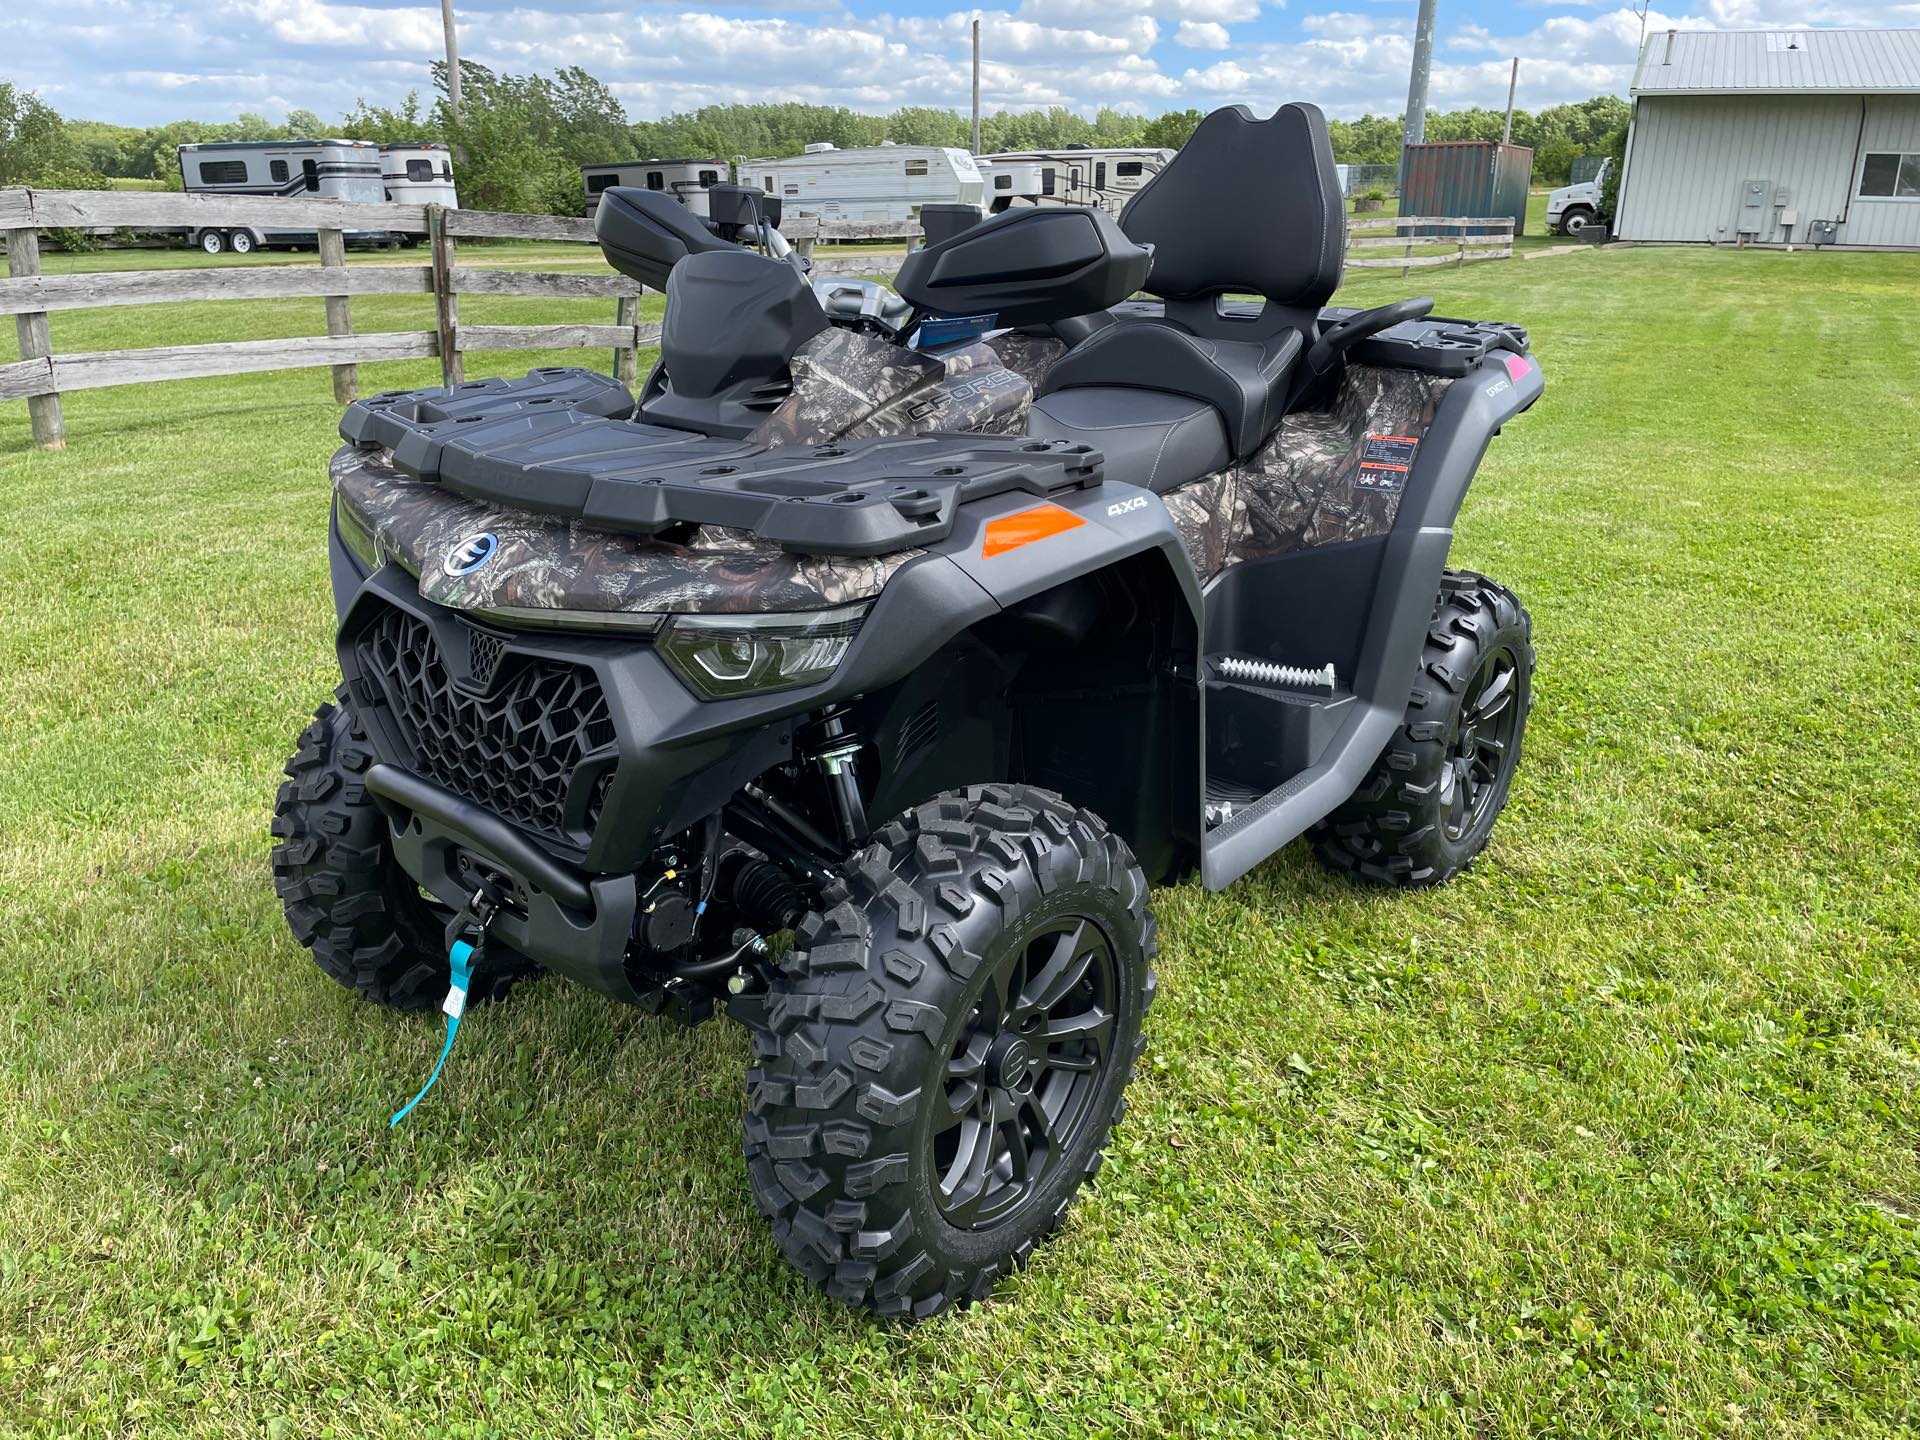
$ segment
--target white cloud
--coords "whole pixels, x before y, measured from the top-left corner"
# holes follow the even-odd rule
[[[995,0],[999,8],[903,16],[876,10],[883,0],[729,0],[717,11],[686,0],[459,0],[463,55],[497,69],[549,71],[576,64],[609,83],[636,118],[742,99],[800,100],[883,111],[905,103],[966,107],[970,19],[984,19],[983,101],[989,109],[1061,105],[1154,113],[1170,107],[1312,99],[1337,116],[1398,111],[1405,89],[1414,16],[1411,0],[1316,0],[1317,10],[1256,0]],[[337,117],[359,98],[394,104],[411,88],[426,93],[442,37],[429,0],[0,0],[0,49],[6,74],[52,96],[65,113],[140,123],[299,106]],[[1435,107],[1503,104],[1509,56],[1521,56],[1521,103],[1529,109],[1627,88],[1642,22],[1623,0],[1520,0],[1520,8],[1444,14],[1431,97]],[[1650,13],[1646,29],[1920,24],[1920,0],[1684,0],[1686,11]]]
[[[1175,37],[1177,43],[1187,48],[1220,50],[1228,48],[1231,42],[1230,32],[1221,24],[1204,21],[1181,21]]]

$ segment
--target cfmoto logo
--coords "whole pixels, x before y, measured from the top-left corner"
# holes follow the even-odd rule
[[[443,562],[443,573],[455,577],[469,574],[485,565],[494,555],[498,547],[497,537],[491,532],[481,532],[466,538],[450,551]]]

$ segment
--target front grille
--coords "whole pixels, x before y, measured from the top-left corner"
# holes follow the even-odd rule
[[[489,694],[477,696],[455,688],[433,631],[424,621],[400,609],[389,609],[360,637],[357,646],[365,674],[381,689],[415,773],[534,832],[565,841],[581,840],[566,823],[565,798],[581,758],[616,738],[606,698],[592,670],[576,664],[523,656],[503,661],[504,642],[470,629],[469,656],[476,679],[484,683],[503,662],[513,667]],[[598,819],[610,771],[590,794],[580,830],[589,835]]]

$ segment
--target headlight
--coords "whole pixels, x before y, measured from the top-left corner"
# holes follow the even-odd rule
[[[669,621],[657,645],[676,673],[705,698],[719,699],[821,683],[834,673],[849,648],[868,607],[864,604],[801,614],[743,615],[676,615]]]

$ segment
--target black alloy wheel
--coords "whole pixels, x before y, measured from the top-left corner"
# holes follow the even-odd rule
[[[1015,1215],[1063,1152],[1075,1146],[1094,1117],[1093,1102],[1111,1055],[1115,1016],[1115,960],[1105,933],[1088,917],[1065,915],[1007,954],[995,971],[947,1059],[944,1104],[930,1130],[933,1166],[939,1177],[936,1201],[943,1216],[958,1229],[985,1230]]]
[[[1507,773],[1506,760],[1518,735],[1521,716],[1517,699],[1519,664],[1511,648],[1503,646],[1487,655],[1462,697],[1459,719],[1441,775],[1440,798],[1445,813],[1444,832],[1449,840],[1461,841],[1485,821],[1489,809],[1503,798]]]

